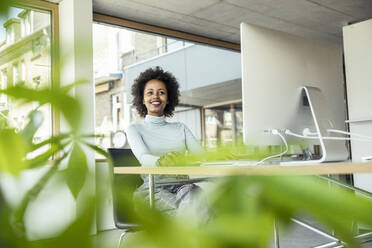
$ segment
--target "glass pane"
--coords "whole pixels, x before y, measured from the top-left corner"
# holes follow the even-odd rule
[[[180,121],[187,125],[197,139],[202,140],[202,129],[203,125],[200,110],[202,106],[241,99],[241,80],[240,53],[236,52],[163,36],[150,34],[102,24],[93,24],[93,33],[96,120],[96,134],[104,135],[97,139],[97,144],[103,148],[114,147],[112,136],[117,132],[125,131],[126,127],[131,123],[143,120],[132,105],[131,88],[136,77],[143,71],[151,67],[159,66],[170,72],[177,78],[181,91],[180,105],[176,108],[174,116],[167,121]],[[223,122],[224,128],[218,135],[223,137],[223,142],[231,142],[236,138],[232,131],[242,130],[240,122],[235,129],[232,127],[234,116],[238,116],[241,122],[241,108],[232,116],[229,105],[227,111],[215,112]],[[209,143],[213,138],[211,135]]]
[[[241,103],[239,104],[234,104],[235,112],[235,116],[236,140],[238,142],[243,142],[243,116],[242,105]]]
[[[205,109],[205,123],[206,137],[205,144],[207,148],[215,148],[221,145],[225,145],[240,142],[242,142],[243,136],[243,127],[242,104],[240,103],[234,104],[223,105],[216,107],[209,108]]]
[[[11,8],[8,16],[0,18],[0,85],[2,89],[19,84],[30,88],[47,87],[51,86],[51,56],[50,51],[51,43],[51,18],[50,13],[27,9]],[[38,106],[33,103],[25,105],[21,105],[15,101],[1,94],[0,99],[0,117],[1,121],[7,120],[10,126],[19,130],[24,128],[28,121],[28,114]],[[43,140],[51,136],[52,130],[52,119],[50,106],[42,106],[39,110],[44,114],[44,121],[41,127],[36,134],[35,141]]]

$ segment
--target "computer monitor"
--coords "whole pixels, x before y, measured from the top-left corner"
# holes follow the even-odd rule
[[[302,133],[306,127],[313,131],[317,132],[316,123],[318,124],[323,136],[329,136],[325,131],[331,128],[345,131],[345,109],[342,58],[342,45],[323,41],[313,40],[309,38],[298,37],[290,34],[253,25],[242,23],[241,28],[242,87],[243,94],[243,133],[245,143],[249,145],[265,146],[282,144],[281,139],[264,130],[270,129],[289,130],[296,133]],[[348,156],[345,141],[328,141],[322,140],[326,143],[322,148],[322,158],[317,162],[345,160]],[[317,90],[313,92],[312,103],[317,119],[315,123],[314,116],[310,107],[304,103],[304,86]],[[320,139],[306,140],[310,151],[316,144],[321,145]],[[287,140],[296,142],[298,138],[286,136]]]

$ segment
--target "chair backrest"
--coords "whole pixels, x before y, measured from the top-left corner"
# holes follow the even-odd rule
[[[128,204],[128,197],[133,197],[133,193],[139,186],[143,184],[143,180],[139,175],[115,174],[113,176],[113,186],[112,190],[113,194],[114,219],[116,227],[122,229],[134,228],[138,225],[130,222],[127,214],[129,211],[133,211],[134,206],[132,204]],[[114,167],[131,166],[140,166],[140,164],[130,149],[123,149],[109,148],[108,151],[112,159]]]

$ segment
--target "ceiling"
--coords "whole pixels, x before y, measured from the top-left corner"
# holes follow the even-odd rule
[[[93,0],[93,8],[95,12],[176,30],[240,44],[240,37],[239,24],[244,22],[282,31],[301,36],[336,42],[342,42],[342,27],[347,24],[372,18],[372,0]]]

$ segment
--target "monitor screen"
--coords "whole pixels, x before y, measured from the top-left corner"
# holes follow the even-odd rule
[[[275,129],[284,130],[288,129],[296,133],[302,133],[306,127],[316,133],[313,116],[304,96],[303,86],[313,87],[319,90],[321,97],[316,93],[313,102],[317,110],[322,109],[317,121],[324,127],[322,130],[329,128],[345,130],[345,118],[344,85],[342,61],[342,45],[295,36],[290,34],[253,25],[242,23],[241,28],[242,87],[243,97],[244,140],[246,144],[259,146],[280,145],[283,140],[264,130]],[[331,148],[328,160],[345,160],[348,156],[345,141],[331,141],[326,144]],[[319,143],[319,140],[306,140],[310,150]],[[296,142],[297,137],[285,136],[288,141]],[[321,98],[322,102],[317,100]]]

